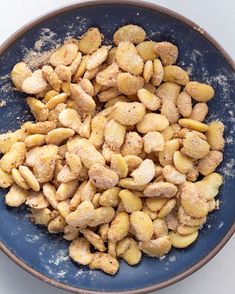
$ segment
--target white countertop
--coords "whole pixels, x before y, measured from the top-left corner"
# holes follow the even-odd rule
[[[150,1],[151,2],[164,6],[177,12],[192,20],[212,35],[234,59],[235,56],[234,28],[235,24],[234,14],[235,8],[235,0],[196,0],[160,0]],[[158,291],[157,294],[189,294],[208,293],[219,294],[224,293],[229,294],[234,292],[235,256],[234,250],[235,246],[235,239],[234,235],[221,251],[206,265],[201,269],[186,279],[165,289]],[[65,0],[42,0],[38,1],[26,0],[8,0],[0,2],[0,25],[1,29],[0,44],[9,36],[24,24],[36,17],[46,12],[64,5],[75,3],[75,1]],[[15,265],[10,259],[0,252],[0,294],[65,294],[69,292],[57,289],[38,280]]]

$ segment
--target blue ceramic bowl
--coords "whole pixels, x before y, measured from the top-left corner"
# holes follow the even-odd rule
[[[68,36],[80,37],[90,26],[98,26],[105,36],[105,40],[109,43],[115,30],[124,24],[135,23],[143,27],[150,38],[156,41],[166,40],[175,43],[178,47],[180,52],[178,64],[189,70],[191,79],[209,83],[214,87],[216,94],[213,100],[209,102],[209,110],[208,121],[212,119],[219,119],[226,125],[225,136],[227,142],[224,153],[224,160],[218,171],[224,175],[224,184],[221,189],[218,197],[221,203],[220,210],[211,213],[206,224],[200,232],[198,240],[188,248],[184,250],[175,249],[162,260],[151,258],[144,256],[141,263],[133,268],[121,261],[120,271],[113,278],[99,271],[91,271],[85,267],[81,267],[71,261],[68,257],[68,243],[59,236],[48,234],[44,228],[37,227],[30,222],[27,209],[23,207],[15,209],[6,208],[3,195],[8,191],[0,189],[0,248],[19,265],[39,278],[53,285],[79,293],[109,292],[144,293],[162,288],[175,282],[187,276],[202,266],[218,252],[228,240],[234,232],[235,208],[235,201],[234,192],[235,188],[234,173],[235,151],[234,115],[235,83],[234,66],[230,58],[218,44],[205,32],[192,22],[175,13],[158,6],[147,3],[124,1],[100,1],[83,3],[63,8],[48,14],[28,24],[11,37],[0,48],[0,98],[6,101],[6,107],[0,108],[0,133],[18,128],[21,123],[31,118],[23,94],[13,91],[9,75],[14,64],[20,61],[30,52],[41,52],[52,47],[58,42],[62,42]]]

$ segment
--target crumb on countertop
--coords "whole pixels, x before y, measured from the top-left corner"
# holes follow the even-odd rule
[[[6,105],[6,101],[4,100],[0,100],[0,107],[5,107]]]

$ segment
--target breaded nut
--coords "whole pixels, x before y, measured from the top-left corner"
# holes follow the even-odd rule
[[[175,63],[178,57],[178,49],[176,46],[169,42],[157,42],[155,46],[155,50],[157,54],[158,54],[164,66],[165,65],[171,65]]]
[[[192,119],[195,119],[192,116],[192,100],[190,96],[185,92],[184,91],[180,93],[177,99],[176,105],[179,112],[183,117],[187,118],[191,116]]]
[[[88,229],[83,229],[79,231],[84,235],[84,236],[94,247],[100,251],[106,251],[106,247],[105,247],[104,243],[101,238],[98,234],[96,234],[90,230]]]
[[[144,115],[142,120],[137,123],[137,130],[141,133],[147,133],[151,131],[161,131],[168,127],[169,126],[169,122],[165,116],[160,114],[154,113],[148,113]]]
[[[93,164],[98,163],[104,166],[105,162],[104,158],[101,153],[97,151],[95,147],[86,139],[81,139],[79,138],[75,140],[74,146],[68,144],[67,142],[68,150],[68,151],[76,154],[80,157],[81,161],[85,167],[89,169]]]
[[[173,161],[174,165],[179,172],[184,174],[188,172],[193,169],[193,160],[179,151],[175,151],[173,155]]]
[[[62,82],[66,82],[70,83],[71,82],[72,72],[73,74],[76,70],[81,61],[81,54],[79,51],[79,55],[76,58],[76,66],[74,62],[73,62],[71,66],[59,65],[56,67],[54,72],[59,79],[60,80],[60,84]],[[63,90],[62,84],[61,84],[62,90]],[[54,88],[53,85],[52,87]]]
[[[142,251],[151,257],[159,257],[163,256],[169,252],[171,248],[172,242],[169,236],[163,236],[158,238],[143,242],[139,242],[139,246]]]
[[[130,189],[130,190],[143,191],[145,189],[146,185],[137,185],[133,179],[131,178],[125,178],[120,180],[118,185],[123,188]]]
[[[209,85],[201,83],[195,81],[191,81],[186,84],[185,89],[186,93],[188,94],[194,99],[199,102],[206,102],[213,98],[214,94],[214,89]]]
[[[170,165],[166,165],[165,167],[164,165],[163,172],[162,170],[163,175],[167,181],[173,184],[178,185],[179,185],[185,182],[186,180],[186,176],[183,174],[177,171],[174,167]]]
[[[96,148],[100,148],[103,144],[104,140],[104,133],[105,127],[107,123],[108,119],[103,115],[97,115],[92,119],[91,124],[91,133],[89,138],[89,142],[91,142]]]
[[[155,47],[157,43],[153,41],[146,41],[139,43],[136,47],[138,53],[144,61],[144,62],[154,60],[158,55],[155,49]]]
[[[182,127],[190,129],[201,132],[205,132],[209,130],[209,129],[208,125],[205,124],[196,120],[190,119],[189,119],[183,118],[185,119],[180,119],[178,122]]]
[[[200,122],[203,122],[208,112],[208,107],[206,103],[196,103],[193,108],[192,111],[190,118],[191,119],[196,120]]]
[[[167,236],[168,234],[168,228],[166,224],[165,220],[161,219],[156,219],[153,221],[154,231],[154,236],[157,238],[164,236]]]
[[[216,173],[213,173],[205,177],[200,181],[197,181],[195,184],[199,190],[200,194],[202,198],[208,200],[208,201],[214,199],[214,198],[219,192],[219,188],[222,184],[223,182],[223,178],[220,174]]]
[[[111,65],[111,64],[116,62],[116,53],[117,47],[112,47],[114,48],[111,48],[108,54],[108,56],[106,62],[107,65]]]
[[[145,159],[139,166],[139,167],[132,172],[131,175],[138,186],[139,185],[144,185],[149,183],[153,178],[155,174],[155,167],[153,161],[149,159]]]
[[[206,176],[214,172],[217,167],[219,166],[223,159],[223,155],[222,152],[218,151],[209,151],[208,155],[199,161],[197,165],[197,168],[202,175]]]
[[[67,128],[58,128],[51,131],[47,134],[46,139],[47,144],[61,145],[63,142],[71,137],[75,134],[74,130]]]
[[[54,186],[49,183],[45,183],[43,186],[43,193],[47,200],[54,209],[58,209],[58,201],[56,199],[56,190]]]
[[[21,175],[19,171],[19,170],[14,168],[12,171],[12,178],[17,185],[21,188],[27,190],[31,188],[29,186]]]
[[[104,191],[101,195],[99,199],[99,202],[101,206],[107,207],[111,206],[112,207],[116,207],[118,206],[120,201],[119,194],[119,192],[122,190],[118,187],[113,187]]]
[[[78,51],[78,45],[72,42],[68,42],[60,47],[52,53],[50,57],[49,62],[55,67],[59,65],[69,65],[72,63],[76,56]]]
[[[56,128],[56,123],[50,121],[46,121],[44,122],[40,122],[33,124],[33,123],[26,125],[28,126],[24,129],[31,134],[43,134],[45,135]]]
[[[25,138],[24,142],[27,148],[29,148],[38,147],[44,145],[46,143],[45,136],[40,134],[33,134],[35,135],[31,135]]]
[[[158,59],[154,59],[153,62],[153,74],[151,78],[151,83],[155,86],[159,86],[161,83],[163,79],[164,71],[161,61]]]
[[[55,195],[56,200],[61,201],[71,198],[74,194],[78,186],[78,182],[75,180],[72,181],[60,184],[56,192],[56,197]]]
[[[95,210],[91,202],[89,201],[84,201],[79,205],[75,211],[70,213],[66,218],[66,222],[70,225],[74,227],[84,227],[88,225],[94,219],[95,215]]]
[[[143,160],[139,156],[133,155],[127,155],[123,157],[125,158],[124,159],[126,162],[128,167],[128,171],[130,172],[136,169],[140,164]]]
[[[79,238],[72,241],[69,247],[69,254],[72,259],[73,260],[78,263],[84,265],[89,265],[93,258],[93,254],[90,251],[90,245],[89,241],[85,238]]]
[[[157,111],[155,110],[159,109],[161,102],[159,98],[149,91],[143,88],[139,90],[138,90],[137,94],[139,99],[146,107],[148,109],[152,111]]]
[[[48,117],[49,113],[49,111],[46,105],[37,99],[32,97],[28,97],[26,100],[27,103],[30,108],[31,111],[37,121],[46,121]]]
[[[90,57],[90,55],[84,55],[82,58],[80,63],[73,77],[73,82],[79,82],[80,79],[84,74],[86,70],[87,64]]]
[[[142,203],[141,199],[130,191],[126,189],[127,190],[122,190],[119,192],[119,196],[122,202],[124,208],[127,213],[131,213],[134,211],[138,211],[142,209]]]
[[[143,141],[139,134],[136,132],[129,132],[127,133],[126,134],[124,144],[122,145],[121,152],[123,156],[130,155],[138,155],[141,153],[143,146]]]
[[[13,83],[17,89],[21,90],[22,85],[25,79],[31,76],[32,75],[32,71],[30,69],[27,65],[26,63],[22,62],[15,64],[11,72],[11,78]]]
[[[158,213],[157,217],[160,219],[162,219],[166,217],[174,208],[176,205],[176,199],[174,198],[166,202],[166,204],[164,204],[164,205],[160,210]]]
[[[121,240],[126,237],[129,231],[130,224],[129,217],[128,213],[124,212],[120,212],[118,213],[117,213],[110,226],[108,232],[108,239],[112,241],[112,242],[116,242]]]
[[[108,54],[108,52],[111,48],[111,46],[102,46],[94,52],[92,53],[87,63],[87,70],[89,71],[94,69],[101,65],[107,58]]]
[[[145,114],[145,107],[142,103],[134,102],[127,103],[125,102],[117,102],[114,107],[113,118],[118,122],[121,124],[126,125],[132,125],[136,124],[142,120]]]
[[[175,83],[169,82],[163,82],[156,90],[156,95],[161,99],[164,101],[165,100],[171,100],[171,101],[176,103],[178,97],[180,92],[181,87]]]
[[[178,218],[180,222],[181,223],[185,225],[192,226],[199,226],[203,225],[206,221],[206,217],[196,218],[193,217],[187,213],[186,212],[183,208],[184,207],[180,206],[178,212]]]
[[[4,154],[0,161],[0,168],[4,171],[9,173],[11,172],[13,168],[17,168],[24,162],[26,154],[26,148],[25,144],[21,142],[16,142],[18,143],[13,144],[10,149],[6,154]]]
[[[103,86],[110,87],[115,87],[117,84],[117,78],[119,73],[119,69],[118,65],[114,62],[112,64],[107,67],[103,70],[99,72],[98,73],[96,76],[96,82],[101,85]]]
[[[149,197],[156,197],[171,198],[175,196],[178,191],[177,187],[174,184],[166,182],[157,182],[153,183],[150,183],[144,190],[144,196]]]
[[[75,84],[71,84],[70,89],[71,93],[71,97],[76,103],[78,107],[82,111],[86,112],[90,112],[94,110],[96,105],[94,101],[91,96],[86,93],[79,85]]]
[[[141,211],[133,211],[130,216],[130,220],[131,226],[135,235],[138,240],[143,241],[149,241],[153,235],[153,225],[152,221],[148,215]]]
[[[144,147],[144,151],[147,153],[155,152],[159,151],[163,151],[164,149],[164,139],[161,133],[152,131],[153,132],[149,132],[143,137]]]
[[[118,260],[111,255],[107,253],[103,253],[97,252],[93,254],[92,260],[89,266],[92,269],[99,269],[103,271],[108,274],[113,275],[118,271],[119,265]]]
[[[119,91],[125,95],[135,95],[138,91],[140,89],[144,86],[144,79],[141,77],[136,76],[129,73],[119,73],[117,77],[117,84]]]
[[[181,67],[173,65],[168,65],[164,67],[164,70],[163,81],[171,82],[175,83],[179,85],[186,85],[188,82],[189,84],[189,77],[186,71],[184,71]],[[193,96],[191,94],[186,91],[191,97]]]
[[[146,198],[146,204],[149,209],[154,212],[158,212],[166,203],[168,200],[169,199],[158,197],[155,197],[151,198]]]
[[[8,173],[4,171],[0,168],[0,188],[7,188],[11,186],[12,186],[14,178]]]
[[[64,229],[64,233],[63,237],[65,240],[72,241],[78,237],[79,233],[78,229],[73,227],[69,225],[65,225]]]
[[[139,263],[141,259],[142,254],[137,242],[132,238],[128,238],[130,239],[130,244],[128,248],[121,254],[119,256],[123,258],[129,265],[135,265]]]
[[[209,123],[209,129],[207,133],[206,132],[207,139],[211,149],[219,151],[223,149],[224,147],[225,142],[223,136],[224,129],[224,125],[222,122],[216,121],[211,121],[213,122]]]
[[[27,205],[35,209],[43,209],[48,207],[49,205],[48,201],[47,200],[41,191],[37,192],[30,190],[28,195],[27,198],[26,205]]]
[[[24,80],[21,87],[23,92],[27,93],[28,94],[38,94],[46,90],[48,86],[47,82],[43,76],[42,70],[39,69],[34,72],[33,72],[31,76],[30,76],[25,79]]]
[[[153,62],[150,60],[149,60],[145,62],[143,70],[143,77],[146,83],[150,83],[148,82],[150,81],[152,77],[154,72],[153,69]]]
[[[134,45],[128,41],[123,41],[119,43],[116,53],[116,61],[119,66],[122,70],[126,71],[134,75],[139,75],[142,73],[144,64],[142,59],[138,54],[138,52]]]
[[[91,131],[91,118],[92,120],[91,114],[87,114],[79,129],[79,132],[78,132],[81,137],[89,139],[88,138],[90,137]]]
[[[93,218],[92,219],[89,223],[89,226],[92,227],[96,227],[102,224],[110,223],[113,219],[115,215],[115,210],[111,207],[100,207],[96,209],[95,209]]]
[[[47,226],[49,222],[51,219],[51,210],[47,208],[41,209],[37,209],[31,208],[31,211],[34,223],[37,224]]]
[[[78,133],[79,130],[82,123],[81,120],[81,118],[77,111],[73,109],[67,108],[60,112],[59,117],[58,116],[59,121],[62,125],[63,126],[72,129],[76,132]]]
[[[92,27],[88,29],[85,34],[82,35],[78,43],[78,47],[80,51],[84,54],[90,54],[92,53],[99,48],[101,44],[102,38],[101,34],[98,28]]]
[[[115,120],[113,119],[109,121],[108,121],[105,127],[104,133],[105,141],[108,145],[110,148],[115,150],[120,148],[122,145],[124,141],[126,130],[126,126],[122,125]]]
[[[210,149],[210,145],[204,140],[200,138],[197,134],[193,132],[188,132],[190,133],[187,133],[184,140],[183,141],[183,147],[181,150],[184,154],[195,159],[200,159],[204,157],[208,154]]]
[[[42,68],[42,72],[45,79],[46,79],[53,89],[59,92],[61,87],[61,81],[57,75],[52,67],[48,65],[44,65]]]
[[[198,232],[199,226],[190,226],[184,225],[180,223],[177,228],[177,232],[181,235],[187,236],[185,235],[191,235],[191,234],[196,232],[197,230]]]
[[[121,93],[118,88],[119,87],[114,87],[103,91],[98,94],[99,100],[101,102],[105,102],[110,100],[120,95]]]
[[[28,195],[28,191],[21,188],[15,184],[13,184],[10,189],[8,193],[5,196],[5,201],[8,206],[13,207],[18,207],[22,205],[26,200]]]
[[[179,141],[177,139],[174,139],[167,141],[164,146],[164,150],[159,152],[159,162],[160,162],[162,166],[168,165],[172,165],[173,163],[173,158],[174,152],[179,150],[180,144],[179,146]]]
[[[46,107],[50,110],[52,110],[56,108],[59,104],[67,102],[66,101],[68,96],[66,93],[62,93],[57,95],[56,95],[51,98],[46,104]]]
[[[171,124],[172,123],[176,123],[179,119],[179,113],[177,108],[174,102],[173,102],[169,100],[164,100],[162,104],[161,110],[161,114],[165,116]]]
[[[119,45],[120,42],[124,41],[128,41],[134,44],[138,44],[144,41],[146,34],[144,30],[139,26],[131,24],[119,28],[115,33],[114,32],[113,38],[115,45]]]
[[[95,186],[100,189],[107,189],[115,186],[118,182],[118,176],[115,172],[110,169],[109,169],[98,163],[95,163],[95,164],[91,166],[88,173],[90,178]]]
[[[187,213],[196,218],[201,218],[206,216],[208,212],[208,206],[206,202],[203,198],[200,197],[200,191],[195,183],[187,182],[182,185],[181,190],[181,203],[183,207],[186,212]]]
[[[172,246],[178,248],[185,248],[192,244],[197,239],[198,235],[198,231],[195,232],[191,234],[187,235],[182,235],[177,232],[173,232],[172,230],[169,235],[171,239],[172,243]]]
[[[66,224],[64,218],[60,215],[50,221],[48,225],[48,232],[54,234],[56,234],[64,232],[64,228]]]
[[[128,173],[128,166],[124,158],[121,154],[114,154],[111,158],[110,166],[113,171],[117,173],[120,179],[123,178],[127,177]]]
[[[20,167],[19,165],[19,171],[21,175],[29,186],[35,191],[39,191],[40,190],[40,186],[38,181],[32,171],[26,166],[21,165]]]

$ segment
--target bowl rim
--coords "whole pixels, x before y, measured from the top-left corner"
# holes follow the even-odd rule
[[[0,56],[24,34],[35,26],[60,14],[71,11],[75,9],[93,6],[122,4],[141,8],[145,8],[165,14],[178,20],[202,34],[204,38],[208,41],[223,55],[234,71],[235,71],[235,64],[233,60],[225,50],[210,34],[194,22],[185,17],[180,14],[162,6],[140,0],[137,1],[133,0],[94,0],[90,1],[86,1],[59,7],[41,15],[28,22],[7,38],[0,46]],[[235,231],[235,222],[234,222],[219,243],[212,249],[210,253],[201,259],[190,268],[176,276],[158,284],[142,288],[127,291],[109,292],[105,292],[107,294],[113,294],[117,293],[128,294],[134,294],[147,293],[161,289],[169,286],[187,277],[199,269],[215,256],[219,252],[232,236]],[[104,293],[104,292],[92,290],[88,290],[71,286],[48,277],[32,268],[32,267],[18,257],[0,241],[0,249],[14,262],[23,269],[37,278],[55,287],[75,293],[89,294],[100,293]]]

